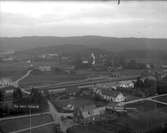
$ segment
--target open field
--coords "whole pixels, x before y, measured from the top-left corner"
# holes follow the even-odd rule
[[[36,85],[38,86],[42,85],[46,85],[53,84],[57,82],[68,81],[83,79],[85,78],[85,75],[74,75],[62,74],[58,74],[54,72],[43,72],[36,74],[32,72],[32,74],[28,77],[22,81],[20,83],[21,86],[24,87]]]
[[[165,105],[164,105],[150,101],[140,101],[140,102],[128,104],[129,105],[125,105],[125,107],[134,108],[136,108],[137,111],[144,111],[144,112],[148,111],[155,110],[163,108],[166,108],[167,106]]]
[[[49,66],[53,67],[53,69],[52,71],[48,72],[44,72],[36,71],[38,72],[33,71],[30,75],[30,76],[21,81],[20,84],[23,87],[28,87],[38,85],[38,86],[43,85],[53,84],[53,83],[65,81],[70,81],[75,80],[86,79],[90,77],[107,76],[111,76],[116,73],[116,74],[126,76],[132,75],[136,75],[140,74],[142,70],[122,70],[110,73],[106,71],[92,71],[91,69],[89,70],[78,70],[77,69],[76,74],[70,74],[58,72],[57,73],[54,69],[56,67],[61,68],[61,65],[57,65],[54,61],[45,60],[47,61],[33,61],[32,63],[36,69],[39,66]],[[3,78],[7,78],[12,80],[13,81],[19,78],[25,74],[29,68],[30,67],[28,63],[27,64],[25,60],[23,61],[18,61],[4,62],[0,62],[0,79]]]
[[[25,118],[21,118],[6,120],[0,121],[0,128],[4,133],[8,133],[16,130],[27,128],[29,128],[30,124],[30,117],[23,117]],[[51,116],[47,114],[42,114],[44,115],[36,116],[31,117],[31,126],[35,126],[39,125],[53,121]]]
[[[54,124],[52,124],[38,128],[33,129],[32,128],[31,133],[58,133],[54,130],[56,130],[56,128]],[[30,130],[28,130],[24,132],[20,132],[23,133],[30,133]]]
[[[26,63],[22,62],[0,62],[0,79],[3,78],[8,78],[12,80],[13,81],[17,79],[23,75],[27,70],[28,66]]]
[[[162,96],[160,97],[154,98],[154,99],[159,101],[166,102],[167,104],[167,96]]]

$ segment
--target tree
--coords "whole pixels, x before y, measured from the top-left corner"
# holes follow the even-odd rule
[[[40,105],[38,106],[42,109],[46,109],[46,108],[48,104],[47,103],[47,99],[46,98],[38,89],[32,88],[30,98],[30,103],[36,105]]]
[[[13,102],[16,103],[20,103],[23,97],[23,96],[22,92],[20,88],[15,88],[13,94]]]
[[[3,91],[1,89],[0,92],[0,102],[1,104],[4,100],[5,95]]]
[[[156,81],[157,80],[153,79],[146,78],[144,81],[144,91],[146,96],[150,96],[155,94],[157,91],[157,86]]]
[[[32,88],[31,93],[31,102],[36,104],[39,103],[40,103],[41,98],[41,94],[38,89]]]
[[[140,79],[142,78],[138,77],[137,80],[134,85],[136,89],[137,88],[143,88],[144,86],[144,82]]]

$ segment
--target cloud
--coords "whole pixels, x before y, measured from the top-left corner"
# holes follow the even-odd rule
[[[1,18],[0,25],[1,29],[0,34],[2,36],[11,36],[34,35],[75,35],[79,34],[81,35],[88,34],[116,36],[133,36],[137,37],[141,36],[148,37],[167,37],[165,28],[167,25],[167,2],[122,2],[119,6],[112,2],[96,2],[98,3],[90,2],[87,3],[85,2],[29,2],[0,2],[1,8],[1,12],[0,16]]]

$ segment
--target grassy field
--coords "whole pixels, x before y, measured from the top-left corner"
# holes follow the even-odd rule
[[[25,74],[28,68],[28,65],[24,62],[0,62],[0,79],[5,78],[11,79],[13,81],[19,78],[24,74]]]
[[[21,118],[8,120],[0,121],[0,128],[4,133],[8,133],[12,131],[18,130],[20,129],[29,128],[30,124],[30,117],[24,117],[26,118]],[[31,125],[34,126],[42,124],[53,121],[51,116],[46,114],[45,115],[35,116],[31,117]]]
[[[146,112],[147,111],[154,110],[166,107],[167,106],[163,105],[153,102],[149,101],[141,101],[143,102],[139,102],[126,105],[125,107],[136,108],[137,111],[142,111]]]
[[[56,128],[54,124],[50,124],[52,125],[44,126],[39,128],[33,129],[32,128],[31,133],[58,133],[54,130],[56,130]],[[28,130],[24,132],[20,132],[23,133],[30,133],[30,130]]]
[[[22,87],[33,86],[38,85],[36,86],[44,85],[55,84],[53,83],[60,82],[69,81],[83,79],[85,78],[85,75],[76,75],[62,74],[58,74],[54,72],[43,72],[36,74],[37,73],[33,73],[28,77],[20,82],[20,84]]]
[[[93,77],[102,76],[108,75],[109,76],[113,74],[106,72],[108,71],[92,71],[91,69],[89,70],[77,70],[76,74],[74,74],[60,73],[53,70],[54,71],[48,72],[35,72],[33,71],[31,75],[30,73],[30,76],[20,82],[20,85],[23,87],[27,87],[39,85],[45,85],[52,84],[57,82],[68,81],[74,80],[85,79],[89,77]],[[29,64],[24,60],[25,61],[19,61],[13,62],[15,61],[7,62],[0,62],[0,79],[5,78],[7,78],[13,81],[19,78],[25,74],[29,68]],[[61,65],[57,65],[54,61],[33,61],[32,63],[36,68],[39,66],[52,66],[53,68],[57,66],[57,67],[61,68]],[[123,70],[116,72],[111,72],[114,73],[118,73],[121,75],[127,76],[130,75],[135,75],[140,73],[142,71],[140,70]]]

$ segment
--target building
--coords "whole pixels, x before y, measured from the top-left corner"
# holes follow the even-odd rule
[[[74,111],[74,117],[75,121],[80,122],[90,122],[98,120],[101,118],[101,114],[102,116],[105,112],[105,107],[100,107],[98,108],[94,105],[84,105],[86,106],[77,107]]]
[[[17,86],[17,84],[10,79],[6,78],[4,78],[0,80],[0,86],[3,87],[13,86]]]
[[[98,96],[103,100],[110,102],[112,101],[113,102],[122,102],[126,100],[126,97],[121,93],[115,90],[108,89],[94,88],[92,89],[95,95]]]
[[[47,72],[51,71],[51,66],[39,66],[38,69],[43,72]]]
[[[126,97],[121,93],[120,93],[113,99],[115,103],[116,102],[122,102],[126,100]]]
[[[75,68],[73,65],[65,65],[60,68],[66,72],[66,73],[70,74],[74,72]]]
[[[130,80],[126,80],[128,81],[120,81],[119,83],[119,87],[124,88],[134,88],[134,81]]]
[[[61,88],[59,89],[51,89],[47,91],[51,94],[59,93],[62,93],[66,91],[66,88]]]

